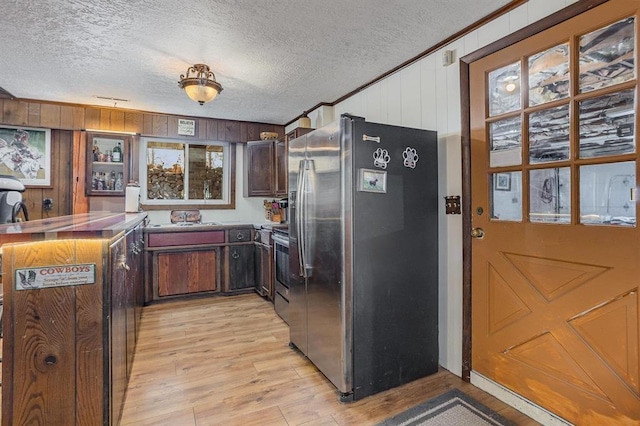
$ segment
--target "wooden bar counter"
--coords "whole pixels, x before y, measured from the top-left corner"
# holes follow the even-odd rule
[[[90,213],[0,226],[0,241],[2,245],[4,308],[3,316],[2,403],[2,425],[103,425],[118,424],[133,357],[140,311],[144,300],[142,253],[144,245],[143,229],[146,214]]]

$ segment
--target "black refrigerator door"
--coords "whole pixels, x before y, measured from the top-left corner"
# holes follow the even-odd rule
[[[437,137],[435,132],[356,121],[354,135],[354,157],[353,276],[353,346],[354,395],[356,399],[400,385],[438,371],[437,303],[438,299],[438,209]]]

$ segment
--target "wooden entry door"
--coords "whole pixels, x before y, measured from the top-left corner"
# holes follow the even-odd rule
[[[639,159],[636,139],[638,91],[636,55],[638,43],[638,1],[617,0],[600,6],[484,58],[469,64],[471,151],[472,297],[472,370],[576,424],[638,424],[640,420],[639,334],[640,232],[637,221],[636,194]]]

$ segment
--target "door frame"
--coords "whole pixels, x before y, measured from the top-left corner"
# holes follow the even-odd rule
[[[472,367],[471,361],[472,357],[472,318],[471,314],[472,306],[472,245],[470,232],[471,228],[472,209],[471,202],[471,156],[470,117],[471,107],[470,102],[469,69],[471,63],[485,57],[585,12],[611,0],[581,0],[553,14],[502,38],[478,50],[460,58],[461,132],[462,166],[462,225],[463,233],[462,237],[463,245],[463,302],[462,313],[463,317],[462,350],[462,379],[470,383]]]

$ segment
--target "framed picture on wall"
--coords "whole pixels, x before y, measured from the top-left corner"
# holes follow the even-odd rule
[[[502,191],[511,191],[511,173],[496,173],[494,176],[494,189]]]
[[[15,176],[26,186],[37,187],[46,187],[51,186],[51,130],[25,127],[0,127],[0,174]]]

